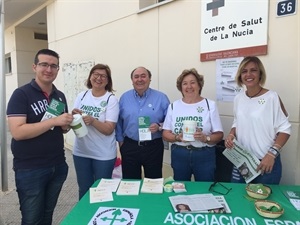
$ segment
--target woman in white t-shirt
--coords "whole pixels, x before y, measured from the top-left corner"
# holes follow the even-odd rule
[[[223,130],[217,107],[215,102],[201,96],[201,93],[204,83],[203,75],[199,75],[196,69],[191,69],[189,70],[184,70],[177,79],[177,88],[182,94],[182,98],[174,102],[169,106],[163,127],[163,139],[173,143],[171,147],[171,167],[172,165],[175,180],[190,181],[193,174],[196,181],[214,181],[214,177],[216,165],[215,145],[223,139]],[[193,135],[194,141],[184,141],[182,130],[183,121],[188,120],[196,121],[197,128]]]
[[[79,199],[85,194],[96,180],[102,178],[111,178],[117,154],[117,145],[115,137],[115,127],[118,119],[119,111],[119,106],[117,98],[113,94],[111,71],[107,65],[101,64],[97,64],[90,71],[86,84],[89,90],[79,93],[75,101],[72,114],[81,114],[89,132],[86,136],[80,138],[76,137],[73,152],[73,156],[79,190]]]
[[[261,161],[256,170],[262,173],[250,183],[279,184],[282,173],[282,167],[279,153],[289,138],[291,130],[291,125],[288,120],[288,115],[281,100],[276,92],[263,88],[266,80],[266,73],[263,65],[259,58],[251,56],[243,59],[239,66],[236,77],[236,82],[241,87],[245,86],[246,90],[238,94],[234,100],[234,119],[232,127],[229,134],[226,139],[225,144],[226,148],[232,148],[235,137],[239,143],[248,150],[252,152]],[[234,166],[232,176],[232,182],[244,183],[245,181],[238,169]]]

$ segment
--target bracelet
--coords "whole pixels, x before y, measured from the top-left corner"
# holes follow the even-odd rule
[[[274,150],[279,154],[280,153],[279,149],[273,146],[270,148]]]
[[[268,152],[272,153],[276,158],[280,153],[278,150],[272,147],[271,146]]]
[[[269,152],[267,154],[271,156],[272,156],[275,160],[276,156]]]
[[[276,144],[274,143],[272,147],[278,151],[280,151],[282,147],[278,144]]]

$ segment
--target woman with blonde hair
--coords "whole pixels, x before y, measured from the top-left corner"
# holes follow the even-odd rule
[[[261,161],[256,171],[261,171],[261,175],[254,179],[251,183],[279,184],[282,173],[282,168],[280,156],[281,149],[289,138],[291,130],[291,125],[288,120],[288,115],[280,98],[276,92],[267,89],[263,87],[266,80],[266,73],[263,65],[259,58],[252,56],[244,58],[240,64],[237,72],[236,79],[237,84],[241,87],[245,87],[246,90],[238,94],[234,100],[234,120],[230,132],[225,141],[225,145],[228,149],[233,147],[233,140],[236,139],[243,146],[254,154]],[[244,183],[245,181],[238,169],[234,166],[232,174],[232,182]]]

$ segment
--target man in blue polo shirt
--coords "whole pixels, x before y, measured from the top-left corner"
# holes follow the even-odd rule
[[[151,72],[147,69],[143,67],[138,67],[132,71],[131,78],[134,89],[129,90],[122,95],[119,102],[120,108],[119,118],[116,129],[116,136],[119,143],[121,156],[122,156],[122,176],[126,179],[141,179],[142,171],[142,166],[144,171],[144,176],[148,178],[162,178],[162,169],[164,145],[162,139],[162,126],[169,104],[169,99],[165,94],[156,90],[149,88],[151,79]]]
[[[68,167],[65,161],[63,133],[67,132],[73,116],[67,112],[67,105],[65,95],[54,86],[53,83],[57,76],[59,68],[59,55],[54,51],[47,49],[41,49],[36,55],[34,60],[33,69],[36,75],[34,79],[29,83],[16,89],[13,93],[8,103],[7,110],[7,115],[9,128],[12,135],[11,149],[14,157],[13,162],[13,168],[15,172],[15,179],[22,217],[21,225],[51,225],[53,213],[60,192],[68,172]],[[49,105],[53,107],[53,112],[49,115]]]

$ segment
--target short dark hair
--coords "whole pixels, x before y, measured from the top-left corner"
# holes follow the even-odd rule
[[[134,73],[136,69],[140,68],[144,68],[146,70],[148,74],[150,79],[151,79],[152,74],[151,74],[150,70],[149,70],[146,68],[141,66],[136,68],[131,72],[131,79],[133,77],[133,73]]]
[[[45,55],[49,55],[54,57],[58,59],[58,66],[59,64],[59,54],[56,52],[52,50],[48,49],[42,49],[38,51],[35,56],[34,60],[34,64],[37,65],[39,62],[38,56],[42,54]]]
[[[90,89],[92,88],[92,84],[91,83],[90,78],[95,70],[97,69],[104,70],[106,71],[108,82],[106,86],[105,85],[105,90],[109,91],[110,92],[114,92],[113,87],[112,79],[111,75],[111,71],[108,65],[102,64],[96,64],[90,71],[88,78],[86,82],[86,86]]]

